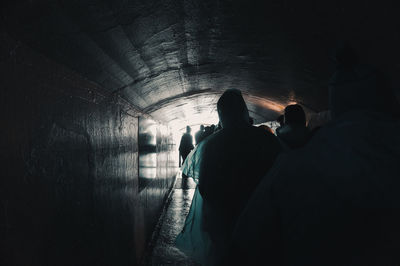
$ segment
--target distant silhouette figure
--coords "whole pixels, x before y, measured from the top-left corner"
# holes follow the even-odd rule
[[[214,133],[215,131],[216,125],[213,124],[209,126],[207,132],[206,136],[207,135],[208,136]]]
[[[302,147],[308,141],[309,137],[309,131],[306,125],[306,119],[305,114],[303,109],[300,105],[297,104],[293,105],[289,105],[285,108],[284,119],[284,125],[276,130],[276,133],[279,139],[291,149]]]
[[[203,139],[207,138],[209,136],[214,133],[215,126],[213,125],[205,127],[204,135]]]
[[[200,130],[195,133],[195,137],[196,145],[197,145],[204,139],[205,135],[205,129],[204,125],[200,125]]]
[[[186,133],[185,133],[182,135],[179,147],[179,151],[180,155],[182,158],[182,164],[183,164],[191,150],[194,148],[193,143],[193,138],[191,134],[191,130],[190,126],[187,126],[186,129]]]
[[[185,163],[182,171],[187,175],[198,179],[198,189],[195,194],[195,201],[188,216],[184,230],[178,238],[177,245],[189,255],[206,265],[217,265],[226,250],[235,222],[260,179],[270,168],[281,149],[279,142],[275,136],[256,127],[250,125],[248,110],[240,91],[231,89],[224,92],[217,104],[218,113],[222,129],[216,132],[200,143],[193,152],[190,160]],[[188,247],[194,243],[200,243],[189,250]],[[196,223],[196,217],[202,221]],[[191,237],[191,232],[197,237]],[[199,199],[202,203],[199,208]],[[200,249],[204,254],[199,254]],[[200,228],[194,225],[200,224]]]
[[[274,166],[261,182],[237,223],[229,254],[222,265],[261,265],[290,265],[400,265],[400,133],[400,121],[394,112],[393,94],[385,84],[380,73],[370,67],[356,63],[353,56],[347,61],[343,55],[339,60],[346,61],[339,64],[329,84],[330,90],[330,108],[333,120],[318,131],[306,146],[282,155],[277,160]]]

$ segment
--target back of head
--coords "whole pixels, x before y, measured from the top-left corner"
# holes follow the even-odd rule
[[[192,127],[188,126],[186,128],[186,133],[190,133],[191,132],[191,128]]]
[[[217,107],[219,118],[223,128],[241,126],[245,125],[249,125],[249,115],[247,107],[240,91],[235,89],[227,89],[223,94],[218,101]]]
[[[306,118],[305,113],[303,109],[300,105],[296,104],[292,105],[288,105],[285,109],[284,119],[284,123],[290,125],[298,125],[305,126],[306,124]]]

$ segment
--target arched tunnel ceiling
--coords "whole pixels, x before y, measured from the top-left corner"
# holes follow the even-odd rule
[[[195,0],[57,0],[27,1],[23,0],[4,3],[2,13],[3,22],[10,35],[100,85],[110,94],[117,93],[138,109],[151,114],[157,119],[168,122],[196,124],[216,120],[215,104],[222,91],[229,88],[239,88],[245,96],[251,115],[258,122],[275,119],[279,111],[289,102],[298,102],[311,109],[318,111],[326,109],[328,100],[327,81],[334,68],[329,58],[338,41],[349,41],[365,61],[376,65],[390,74],[392,85],[397,88],[400,83],[396,74],[399,70],[399,29],[398,9],[391,3],[368,1],[307,1],[287,0],[283,1]]]

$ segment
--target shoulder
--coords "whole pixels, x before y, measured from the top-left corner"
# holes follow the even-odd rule
[[[219,145],[224,138],[225,133],[224,135],[223,129],[219,131],[214,133],[208,136],[201,141],[199,145],[203,146],[202,147],[202,149],[213,147],[216,145]]]

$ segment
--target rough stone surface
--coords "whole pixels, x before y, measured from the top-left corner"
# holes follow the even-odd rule
[[[0,182],[0,265],[32,265],[89,266],[134,265],[140,261],[157,221],[177,170],[169,155],[170,143],[166,135],[158,133],[154,159],[157,163],[157,168],[151,182],[139,192],[138,116],[142,114],[117,95],[108,93],[93,82],[37,53],[22,43],[14,40],[0,29],[0,114],[2,125],[0,144],[1,177]]]
[[[327,81],[333,69],[333,63],[330,57],[337,43],[341,41],[349,41],[365,61],[377,65],[390,75],[395,88],[400,88],[400,80],[398,76],[400,56],[398,47],[400,43],[398,12],[394,1],[381,2],[367,1],[330,1],[298,0],[274,1],[214,0],[136,0],[46,1],[4,1],[2,17],[8,31],[16,39],[26,43],[35,49],[78,72],[110,92],[117,93],[138,109],[150,111],[157,119],[167,122],[172,121],[177,125],[184,123],[198,124],[202,120],[215,122],[216,116],[214,103],[223,90],[236,87],[249,97],[248,103],[251,114],[257,123],[275,118],[287,103],[297,102],[317,111],[326,110],[328,100]]]

